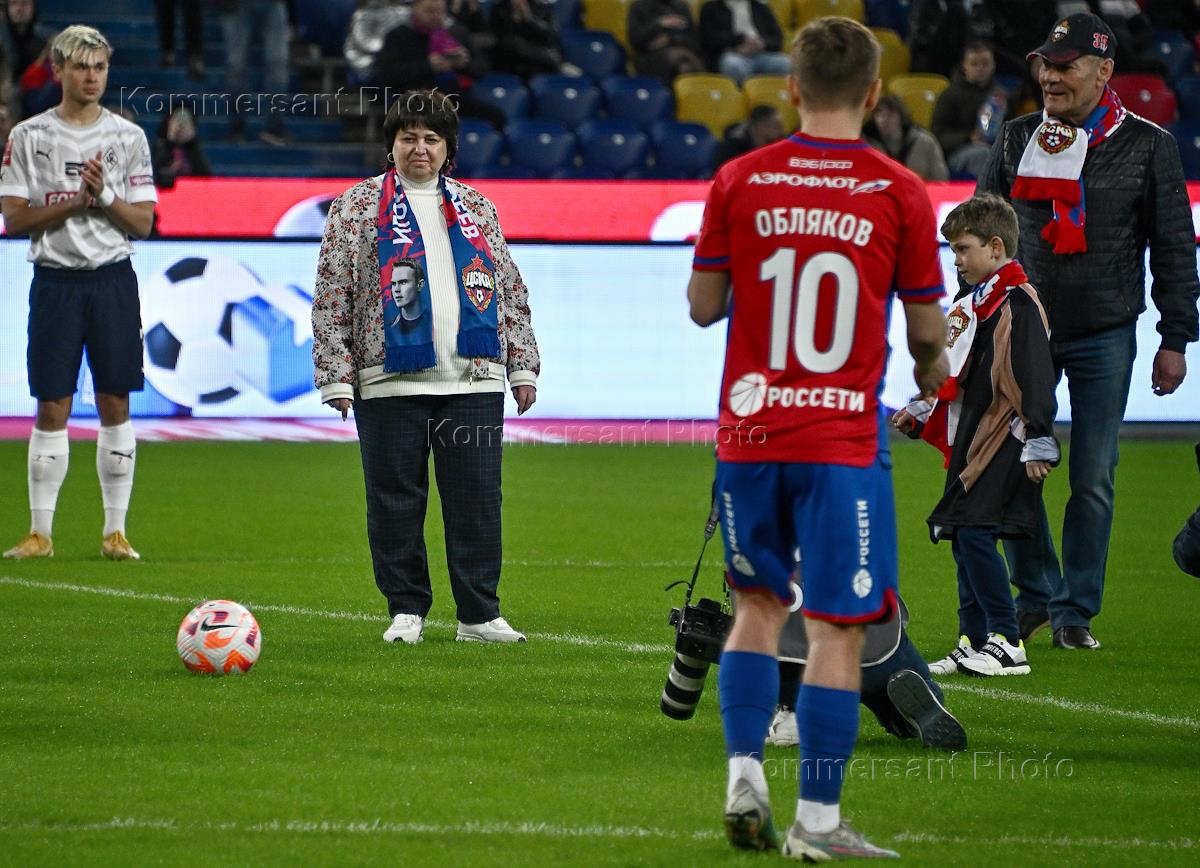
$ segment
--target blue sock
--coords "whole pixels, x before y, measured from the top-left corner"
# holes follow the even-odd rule
[[[852,753],[856,742],[859,718],[859,692],[815,686],[805,684],[800,687],[796,711],[801,753],[800,799],[835,805],[839,802],[846,763]]]
[[[775,708],[779,687],[778,663],[773,656],[748,652],[726,651],[721,655],[718,679],[721,710],[728,756],[748,755],[761,760],[767,731]]]

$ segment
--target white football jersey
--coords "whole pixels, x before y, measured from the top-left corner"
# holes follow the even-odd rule
[[[99,119],[86,127],[72,126],[61,119],[53,108],[15,125],[10,134],[0,167],[0,195],[26,198],[32,208],[50,205],[76,194],[82,184],[82,170],[86,160],[101,154],[106,186],[126,202],[157,202],[148,143],[143,129],[102,107]],[[32,233],[29,261],[60,268],[91,270],[129,257],[134,250],[128,237],[96,204],[84,213],[72,216],[57,227]]]

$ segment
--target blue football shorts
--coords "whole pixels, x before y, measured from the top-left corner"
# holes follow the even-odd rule
[[[137,279],[129,260],[125,259],[93,270],[58,269],[35,264],[29,299],[27,363],[31,395],[42,400],[56,400],[74,394],[85,347],[96,393],[119,395],[144,388],[141,318]]]
[[[795,603],[794,575],[797,549],[803,566],[804,584],[802,610],[806,616],[835,623],[867,623],[886,617],[896,604],[898,589],[897,538],[890,461],[882,454],[866,469],[833,464],[717,462],[717,493],[729,584],[737,590],[772,592],[785,606]]]

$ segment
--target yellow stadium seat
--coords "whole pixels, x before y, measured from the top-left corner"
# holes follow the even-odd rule
[[[949,80],[940,74],[906,74],[894,77],[888,82],[887,91],[899,97],[905,104],[913,121],[928,129],[930,129],[934,105],[938,97],[949,85]]]
[[[783,76],[753,76],[744,81],[742,87],[747,111],[761,105],[769,105],[779,110],[786,131],[790,132],[798,128],[799,120],[795,107],[791,104],[787,88],[787,78]]]
[[[793,9],[792,0],[766,0],[783,32],[784,41],[781,50],[786,52],[790,45],[788,38],[793,30]]]
[[[794,24],[797,29],[817,18],[827,16],[844,16],[860,22],[865,22],[865,10],[863,0],[791,0],[793,7],[793,18]]]
[[[698,123],[708,127],[715,137],[721,139],[729,126],[746,118],[745,98],[735,82],[726,76],[711,74],[687,74],[676,77],[673,84],[676,101],[677,120]]]
[[[583,0],[583,19],[586,29],[608,31],[617,39],[628,53],[630,49],[627,33],[628,12],[634,0]]]
[[[870,28],[882,46],[882,54],[880,64],[880,76],[885,86],[895,76],[909,73],[910,55],[909,50],[898,32],[885,28]]]

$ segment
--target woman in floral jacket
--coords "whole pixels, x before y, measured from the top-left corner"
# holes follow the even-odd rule
[[[432,596],[423,531],[428,491],[428,458],[431,450],[442,504],[449,575],[459,620],[458,641],[517,642],[526,640],[501,617],[497,592],[501,563],[501,448],[505,375],[521,414],[535,402],[540,360],[531,324],[527,290],[510,254],[492,202],[473,189],[447,177],[457,147],[458,121],[452,96],[416,91],[400,96],[384,120],[385,141],[391,142],[387,172],[356,184],[332,203],[320,251],[313,311],[315,381],[323,400],[345,417],[354,406],[366,486],[368,536],[376,581],[394,621],[383,635],[387,642],[419,643]]]

